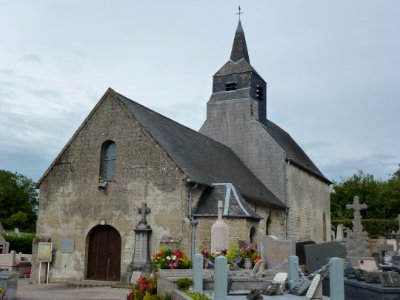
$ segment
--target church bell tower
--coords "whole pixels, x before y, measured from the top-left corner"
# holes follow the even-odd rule
[[[240,19],[239,20],[233,43],[230,59],[224,65],[213,77],[213,83],[212,94],[207,105],[207,119],[200,130],[200,132],[217,140],[223,143],[215,132],[221,129],[221,126],[229,128],[232,123],[247,122],[251,119],[266,124],[266,104],[267,100],[266,93],[267,84],[251,65],[246,42],[245,36]]]

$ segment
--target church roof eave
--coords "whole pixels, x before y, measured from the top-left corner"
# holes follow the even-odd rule
[[[243,58],[235,62],[231,60],[229,60],[212,76],[215,77],[224,76],[232,74],[238,74],[248,72],[252,72],[258,76],[262,79],[262,78],[255,69],[251,65],[251,64]]]
[[[304,151],[288,133],[277,125],[268,119],[264,123],[259,122],[264,129],[269,133],[274,140],[282,149],[286,154],[286,160],[290,160],[291,163],[313,175],[318,178],[322,181],[328,184],[333,183],[323,175],[323,174],[312,161]]]

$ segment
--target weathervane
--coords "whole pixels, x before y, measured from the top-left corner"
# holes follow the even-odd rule
[[[238,6],[238,13],[235,13],[239,15],[239,22],[240,20],[240,15],[244,13],[242,11],[241,13],[241,8],[242,7]]]

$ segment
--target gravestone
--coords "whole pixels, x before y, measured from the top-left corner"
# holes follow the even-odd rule
[[[292,240],[282,240],[272,235],[263,235],[260,239],[258,249],[260,249],[261,258],[265,260],[267,268],[271,269],[279,265],[287,260],[288,256],[295,255],[295,242]],[[287,262],[286,264],[286,271],[287,269]]]
[[[135,234],[135,239],[134,252],[132,260],[128,266],[126,271],[121,280],[122,282],[129,283],[131,278],[133,275],[137,276],[139,271],[145,274],[149,274],[151,271],[150,246],[150,236],[152,231],[151,227],[147,224],[146,215],[152,211],[148,208],[146,203],[142,203],[142,207],[138,208],[138,213],[142,216],[139,222],[136,226],[134,230]]]
[[[367,257],[371,256],[369,249],[369,243],[368,232],[364,231],[361,223],[361,216],[360,211],[367,208],[368,206],[364,204],[360,204],[358,196],[355,196],[354,199],[353,204],[349,205],[345,205],[347,209],[354,209],[353,218],[353,230],[348,232],[346,240],[346,244],[348,256],[355,257]]]
[[[307,292],[305,298],[308,299],[322,299],[322,289],[321,276],[320,274],[316,274],[313,279]]]
[[[223,210],[223,203],[222,201],[218,201],[218,218],[216,222],[212,225],[211,230],[211,252],[214,253],[219,249],[228,249],[229,245],[229,226],[224,222],[222,218]]]
[[[317,244],[313,241],[305,241],[303,242],[297,242],[296,245],[296,256],[298,256],[299,260],[299,265],[305,265],[306,261],[305,254],[305,247],[306,245],[310,245]]]
[[[340,242],[341,241],[342,241],[344,237],[343,226],[342,224],[338,224],[336,230],[336,241]]]
[[[324,243],[305,245],[305,253],[307,270],[310,272],[313,272],[320,269],[324,265],[328,264],[330,258],[336,257],[337,258],[346,258],[347,255],[345,246],[338,242],[328,242]]]

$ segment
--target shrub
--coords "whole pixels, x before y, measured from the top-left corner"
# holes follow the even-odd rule
[[[21,252],[25,254],[32,254],[32,242],[35,236],[35,234],[24,234],[6,233],[2,233],[2,234],[6,241],[10,243],[9,248],[11,250],[18,252],[16,253]]]
[[[190,279],[186,278],[181,278],[176,281],[176,285],[179,290],[184,291],[188,290],[193,284],[193,283]]]
[[[185,293],[185,294],[195,300],[210,300],[212,299],[208,296],[199,292],[195,291],[188,291],[183,293]]]

